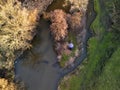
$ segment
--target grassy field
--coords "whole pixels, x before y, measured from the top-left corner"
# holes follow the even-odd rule
[[[62,81],[60,84],[60,86],[61,90],[119,90],[120,83],[119,78],[120,80],[120,69],[119,71],[120,65],[119,66],[120,60],[120,48],[119,37],[120,33],[119,31],[112,28],[112,30],[108,32],[108,11],[105,10],[106,6],[105,7],[102,1],[103,0],[94,0],[94,7],[97,14],[97,16],[93,23],[92,23],[91,27],[94,32],[94,37],[90,38],[88,42],[88,56],[86,61],[84,61],[82,65],[76,70],[77,74],[70,74],[69,78],[67,79],[62,80]],[[114,4],[112,2],[108,4]],[[83,67],[82,69],[78,69],[81,67]],[[84,62],[88,61],[87,62],[87,63]]]
[[[107,62],[102,73],[98,79],[98,81],[96,85],[96,87],[97,85],[96,90],[119,90],[120,88],[120,79],[119,81],[120,75],[120,71],[119,67],[120,69],[119,63],[120,65],[120,55],[119,57],[120,53],[120,48],[118,48],[113,54],[109,60],[108,64]]]

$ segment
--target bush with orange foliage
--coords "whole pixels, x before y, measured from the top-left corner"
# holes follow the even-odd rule
[[[63,10],[57,9],[55,10],[50,13],[50,17],[52,24],[50,26],[51,29],[50,29],[53,36],[56,41],[59,41],[65,38],[68,32],[67,30],[68,26],[66,20],[66,16],[65,12],[61,11]]]
[[[67,21],[71,30],[75,31],[79,29],[81,29],[79,28],[83,25],[81,25],[82,13],[78,12],[73,13],[72,15],[68,14],[67,17]]]

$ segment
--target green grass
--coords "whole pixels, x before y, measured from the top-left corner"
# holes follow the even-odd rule
[[[119,90],[120,88],[120,79],[119,81],[120,75],[120,69],[119,69],[120,67],[119,63],[120,65],[120,55],[119,57],[120,53],[120,46],[114,53],[109,60],[109,61],[104,68],[102,75],[99,77],[97,85],[97,90]]]
[[[77,43],[76,34],[74,32],[70,31],[68,33],[68,37],[67,41],[70,41],[71,40],[74,45],[73,52],[78,48]]]
[[[63,80],[61,83],[61,90],[119,90],[120,82],[119,83],[120,75],[120,70],[118,70],[120,67],[119,63],[120,63],[120,42],[118,41],[119,36],[118,34],[120,33],[115,33],[114,30],[111,32],[107,32],[106,30],[108,29],[107,22],[108,19],[106,18],[108,17],[107,12],[103,4],[99,4],[101,3],[99,2],[103,0],[94,0],[95,10],[97,12],[97,16],[93,23],[92,23],[91,27],[95,34],[95,36],[89,39],[88,44],[89,45],[88,50],[87,64],[84,64],[84,68],[77,74],[79,75],[71,75],[70,74],[71,78],[67,80]],[[63,82],[65,83],[63,88],[62,84]],[[83,64],[85,62],[84,60]],[[118,39],[115,39],[116,38]]]
[[[60,62],[60,66],[63,67],[64,67],[66,62],[69,60],[69,56],[64,53],[63,55],[62,53],[62,57]]]
[[[75,55],[75,52],[78,46],[77,47],[77,42],[75,33],[71,32],[69,32],[68,35],[68,37],[66,41],[69,42],[71,40],[74,45],[74,47],[71,54],[70,55],[66,55],[65,53],[62,54],[62,58],[60,64],[61,67],[64,67],[66,62],[68,61],[70,57]]]

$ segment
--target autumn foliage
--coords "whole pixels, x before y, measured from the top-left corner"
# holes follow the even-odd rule
[[[8,82],[8,80],[1,78],[0,79],[0,90],[17,90],[17,89],[14,83],[10,82]]]
[[[65,0],[66,3],[71,4],[70,12],[75,12],[79,10],[80,11],[86,12],[87,8],[87,7],[89,0]]]
[[[1,61],[0,65],[0,69],[4,64],[4,67],[8,67],[8,68],[13,64],[12,60],[14,60],[14,55],[15,51],[20,50],[18,51],[22,51],[26,50],[26,49],[31,47],[31,43],[30,45],[29,41],[32,40],[34,34],[34,30],[36,23],[37,16],[38,12],[37,9],[31,10],[29,10],[21,6],[21,3],[17,0],[0,0],[0,63]]]
[[[74,31],[79,30],[77,29],[81,29],[79,28],[83,25],[81,25],[82,13],[78,12],[73,13],[72,15],[68,14],[67,17],[67,21],[69,25],[69,28]]]
[[[52,11],[50,15],[50,17],[52,24],[50,25],[51,31],[51,32],[53,36],[56,41],[59,41],[65,38],[68,32],[67,30],[68,26],[66,20],[66,14],[61,10],[57,9],[53,11]]]

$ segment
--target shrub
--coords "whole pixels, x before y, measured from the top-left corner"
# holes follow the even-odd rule
[[[0,78],[0,90],[17,90],[15,84],[11,82],[7,82],[9,81],[3,78]]]
[[[74,31],[81,28],[82,24],[81,26],[82,13],[78,12],[76,12],[71,15],[67,15],[67,21],[69,25],[70,29]]]
[[[13,60],[15,56],[14,55],[15,51],[18,50],[22,51],[26,49],[31,47],[30,43],[29,42],[33,37],[34,31],[33,31],[36,24],[37,14],[38,13],[37,9],[31,10],[31,11],[26,9],[22,7],[20,2],[17,1],[19,0],[1,0],[0,3],[0,52],[3,57],[5,57],[5,60],[10,61],[8,60]]]
[[[59,41],[65,38],[68,32],[67,31],[68,26],[66,20],[66,15],[63,11],[58,9],[59,10],[53,10],[55,11],[51,12],[50,18],[52,23],[50,27],[51,29],[52,34],[55,40],[58,41]]]
[[[82,11],[86,11],[87,9],[88,1],[90,0],[65,0],[66,3],[71,4],[71,7],[70,12]]]

